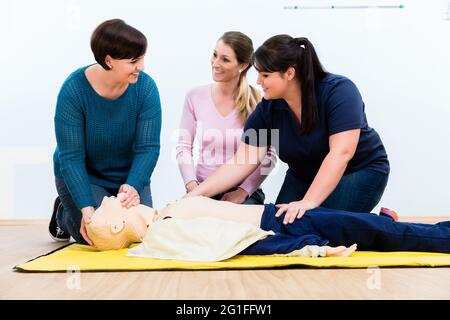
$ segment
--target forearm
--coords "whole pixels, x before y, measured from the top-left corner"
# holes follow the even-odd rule
[[[89,177],[85,168],[85,164],[81,162],[76,164],[68,163],[62,159],[61,164],[61,173],[63,177],[65,183],[67,187],[74,202],[79,209],[89,206],[95,206],[96,204],[91,191],[91,186],[89,181]]]
[[[69,191],[78,209],[88,206],[95,206],[95,202],[92,195],[89,177],[87,172],[86,163],[86,156],[85,152],[86,146],[85,140],[84,123],[68,124],[67,121],[55,116],[55,132],[59,153],[59,158],[60,172]]]
[[[135,156],[128,177],[125,183],[133,186],[140,194],[144,187],[149,181],[157,162],[159,155],[159,144],[145,153],[136,155]]]
[[[267,175],[261,173],[261,164],[255,171],[242,182],[239,186],[242,189],[250,196],[253,194],[264,181],[267,177]]]
[[[194,190],[189,193],[190,196],[202,195],[207,197],[211,197],[217,194],[224,192],[241,183],[250,173],[256,169],[257,165],[249,164],[239,164],[225,163],[221,167],[198,186]]]
[[[260,162],[264,157],[268,149],[264,147],[254,147],[241,142],[241,143],[235,155],[231,158],[214,173],[210,176],[191,192],[190,191],[189,196],[201,195],[210,197],[225,191],[240,184],[259,166]]]
[[[239,187],[246,191],[249,196],[259,188],[268,176],[275,166],[277,162],[277,158],[275,154],[270,147],[267,154],[261,163],[254,172],[243,181]]]
[[[327,199],[330,194],[331,194],[338,184],[344,173],[350,159],[348,155],[344,154],[334,153],[330,152],[325,158],[317,174],[308,190],[303,199],[311,201],[318,206]]]
[[[148,185],[149,181],[157,162],[160,152],[161,117],[161,111],[158,103],[158,106],[151,116],[146,115],[141,118],[138,122],[133,150],[133,161],[125,183],[131,185],[140,193],[143,189],[145,185]]]
[[[178,165],[179,170],[182,177],[185,185],[192,181],[197,181],[197,177],[195,171],[194,161],[192,155],[192,150],[190,151],[186,150],[186,149],[181,147],[177,147],[177,155],[176,157]]]
[[[196,136],[197,120],[193,106],[189,95],[186,95],[178,135],[178,142],[176,148],[176,157],[179,169],[185,185],[192,181],[196,181],[197,180],[194,163],[193,154],[193,147],[195,136]]]

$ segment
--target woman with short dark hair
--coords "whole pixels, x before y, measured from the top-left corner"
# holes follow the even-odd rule
[[[124,193],[122,205],[128,207],[140,204],[152,205],[150,186],[150,178],[157,161],[160,149],[161,109],[158,89],[153,79],[144,72],[144,58],[147,48],[147,39],[140,31],[130,26],[120,19],[112,19],[104,22],[97,27],[91,36],[91,48],[98,64],[89,65],[78,69],[66,79],[58,95],[54,121],[57,144],[53,159],[56,188],[58,193],[49,227],[52,238],[59,241],[68,241],[71,235],[78,243],[92,243],[87,235],[85,226],[90,220],[95,208],[100,205],[103,197]]]
[[[237,163],[238,159],[257,158],[262,159],[269,146],[274,147],[282,161],[288,164],[289,168],[277,199],[278,209],[277,218],[285,211],[284,222],[289,223],[300,217],[308,210],[320,206],[334,209],[358,212],[370,212],[378,203],[387,184],[390,169],[386,151],[377,132],[368,125],[363,100],[355,84],[346,77],[327,72],[323,69],[312,43],[307,38],[294,38],[288,35],[278,35],[268,39],[255,51],[255,67],[258,72],[258,83],[264,91],[264,97],[247,121],[239,150],[228,164]],[[241,161],[239,166],[228,165],[222,167],[190,193],[189,196],[214,194],[247,177],[257,164]]]

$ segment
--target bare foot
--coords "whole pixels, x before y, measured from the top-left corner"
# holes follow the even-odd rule
[[[353,244],[353,245],[347,248],[348,247],[342,246],[336,247],[332,247],[326,246],[326,250],[327,252],[326,256],[333,257],[346,257],[351,256],[354,251],[356,251],[357,247],[357,244]]]

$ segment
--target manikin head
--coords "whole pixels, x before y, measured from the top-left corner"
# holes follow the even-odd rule
[[[142,242],[147,230],[156,218],[157,216],[156,210],[144,205],[135,206],[128,209],[122,207],[119,198],[113,196],[111,197],[104,197],[100,207],[97,208],[92,217],[91,223],[86,225],[86,230],[89,237],[92,241],[95,247],[101,250],[115,250],[129,247],[133,243]]]

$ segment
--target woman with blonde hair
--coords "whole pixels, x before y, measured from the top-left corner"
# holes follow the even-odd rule
[[[285,212],[284,223],[293,223],[295,219],[300,219],[306,211],[320,206],[333,209],[357,212],[370,212],[379,202],[387,185],[390,169],[387,152],[377,131],[369,126],[365,111],[365,104],[356,85],[347,77],[325,71],[311,42],[306,38],[281,34],[269,38],[256,50],[254,66],[258,72],[258,83],[264,92],[264,97],[246,123],[243,138],[234,157],[188,195],[193,196],[199,195],[208,196],[226,189],[237,181],[244,179],[254,170],[258,163],[245,160],[234,166],[236,159],[262,159],[270,146],[275,148],[280,159],[289,166],[276,201],[278,207],[277,218]],[[273,132],[277,132],[278,139],[271,138]],[[252,135],[246,132],[258,133]]]
[[[254,53],[252,40],[242,32],[231,31],[223,34],[218,40],[212,56],[211,61],[213,83],[193,88],[186,95],[177,148],[177,159],[187,192],[191,191],[235,154],[242,135],[245,123],[261,99],[258,91],[247,82],[247,72],[252,66]],[[247,204],[264,204],[265,196],[259,187],[270,172],[276,159],[269,148],[264,162],[244,180],[238,184],[220,194],[212,195],[214,199]],[[193,157],[193,146],[196,135],[199,140],[199,159],[195,168]]]

